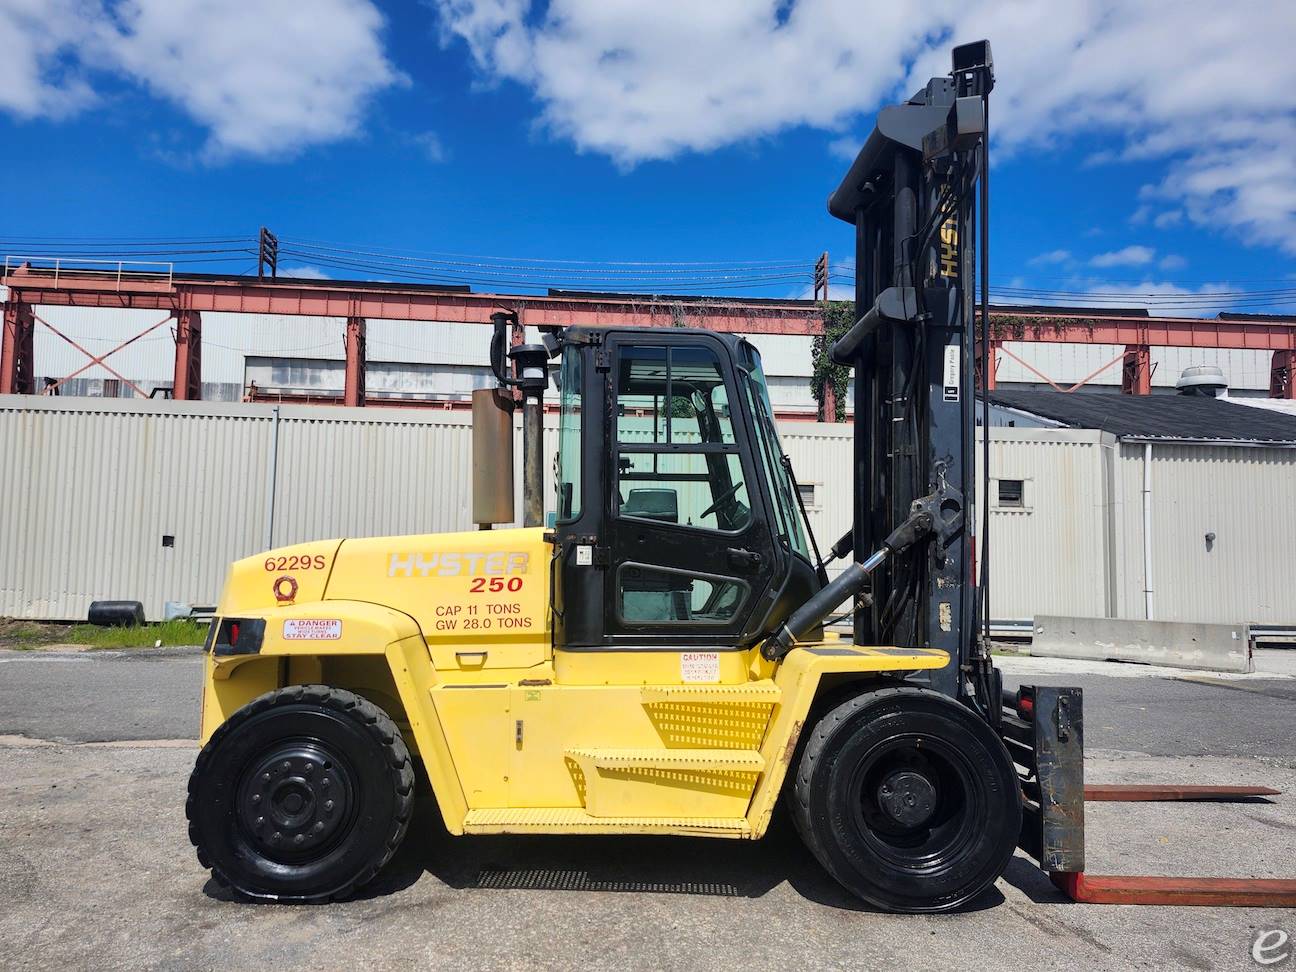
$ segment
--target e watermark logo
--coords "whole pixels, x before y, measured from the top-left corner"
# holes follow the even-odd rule
[[[1291,961],[1293,957],[1293,945],[1291,935],[1287,931],[1280,929],[1259,930],[1251,946],[1250,955],[1255,963],[1263,967],[1271,967]]]

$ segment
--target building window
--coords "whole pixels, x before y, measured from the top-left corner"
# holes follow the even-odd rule
[[[1024,480],[1018,479],[998,479],[997,484],[997,506],[1001,508],[1016,509],[1025,509],[1024,494]]]
[[[813,483],[798,483],[801,501],[805,506],[807,510],[818,508],[817,501],[817,484]]]

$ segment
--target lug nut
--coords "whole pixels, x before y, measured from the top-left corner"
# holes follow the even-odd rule
[[[297,845],[301,845],[304,841],[304,835],[299,834],[293,839]]]

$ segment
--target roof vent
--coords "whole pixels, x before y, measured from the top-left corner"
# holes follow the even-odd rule
[[[1176,385],[1178,392],[1183,395],[1192,395],[1208,397],[1217,397],[1227,391],[1228,385],[1222,369],[1212,364],[1186,367]]]

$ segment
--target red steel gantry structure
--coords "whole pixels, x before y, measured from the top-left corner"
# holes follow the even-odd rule
[[[337,280],[261,279],[203,274],[144,273],[38,269],[25,266],[9,267],[0,282],[8,289],[0,351],[0,394],[35,394],[34,335],[38,323],[79,347],[36,313],[38,305],[162,310],[166,316],[146,330],[174,321],[175,359],[173,398],[198,400],[201,388],[202,316],[204,312],[325,316],[345,319],[346,356],[344,405],[365,405],[365,340],[367,319],[489,324],[491,312],[516,310],[523,325],[557,324],[671,326],[685,321],[692,326],[749,334],[815,335],[822,331],[822,318],[816,301],[739,298],[677,297],[554,291],[542,296],[474,293],[463,288]],[[1000,353],[1016,358],[1003,344],[1014,341],[1119,345],[1123,353],[1080,383],[1064,389],[1036,370],[1042,380],[1065,392],[1073,390],[1120,361],[1123,393],[1148,394],[1151,389],[1150,348],[1156,346],[1271,351],[1270,398],[1296,399],[1296,318],[1255,315],[1223,315],[1217,318],[1174,318],[1047,307],[992,307],[991,351],[996,367]],[[81,349],[91,361],[116,374],[103,359]],[[826,408],[826,420],[833,421],[833,408]],[[995,366],[987,384],[993,389]]]

